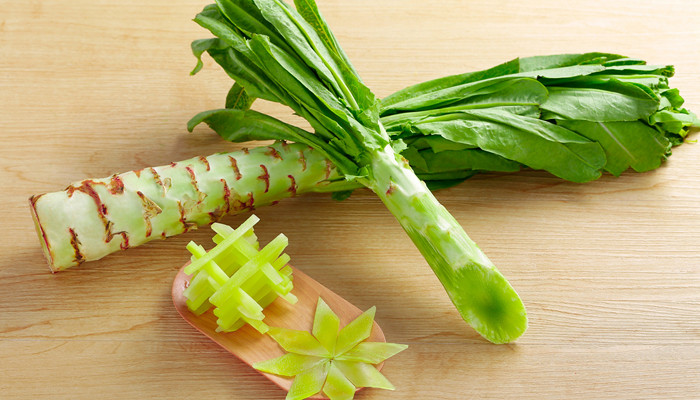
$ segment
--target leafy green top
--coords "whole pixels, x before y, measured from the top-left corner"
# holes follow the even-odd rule
[[[292,330],[281,328],[271,328],[268,333],[288,353],[283,356],[254,364],[253,367],[263,372],[295,378],[286,399],[291,400],[303,399],[322,392],[332,400],[353,399],[356,388],[371,387],[393,390],[394,386],[376,369],[375,365],[406,349],[407,345],[379,342],[364,342],[370,335],[374,321],[375,307],[369,309],[339,331],[339,318],[320,297],[319,297],[312,332]]]

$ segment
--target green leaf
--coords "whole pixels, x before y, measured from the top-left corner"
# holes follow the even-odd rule
[[[313,335],[329,353],[333,354],[335,351],[336,342],[338,337],[340,321],[338,317],[323,300],[319,297],[314,319],[312,331]]]
[[[203,63],[201,58],[203,53],[211,49],[222,49],[230,47],[225,43],[219,39],[215,38],[209,39],[202,39],[196,40],[191,43],[191,48],[193,55],[197,58],[197,63],[193,70],[190,73],[190,75],[194,75],[200,71],[203,67]]]
[[[308,132],[264,114],[251,110],[222,109],[202,112],[193,117],[188,123],[188,130],[192,131],[194,127],[203,122],[209,126],[223,138],[229,141],[238,142],[243,142],[251,140],[289,140],[294,142],[306,144],[315,148],[334,163],[343,174],[351,174],[357,170],[357,166],[345,156],[324,142],[318,137]]]
[[[573,82],[574,86],[566,87],[562,86],[548,87],[550,98],[542,105],[542,109],[548,112],[542,119],[571,119],[597,122],[618,121],[632,121],[646,118],[658,109],[658,99],[653,98],[648,92],[633,84],[624,83],[617,80],[597,81],[586,80]]]
[[[345,353],[335,358],[337,360],[362,362],[372,364],[378,364],[406,349],[409,346],[401,344],[377,342],[362,342],[357,345]]]
[[[288,353],[280,357],[260,362],[253,364],[253,368],[260,371],[282,376],[291,377],[299,374],[302,372],[314,367],[327,359],[319,357],[298,354]]]
[[[282,348],[291,353],[295,353],[305,355],[323,357],[327,358],[331,356],[331,353],[319,343],[319,341],[308,332],[275,327],[271,327],[268,333]]]
[[[328,374],[323,389],[323,393],[331,400],[348,400],[353,399],[356,389],[354,385],[350,382],[335,364],[334,362],[331,362]]]
[[[429,174],[416,174],[420,179],[424,180],[429,190],[434,191],[449,188],[457,185],[463,182],[467,179],[477,174],[479,171],[460,171],[456,173],[440,174],[440,177]]]
[[[668,152],[670,147],[669,141],[657,130],[640,121],[624,122],[597,122],[562,120],[559,124],[586,137],[599,143],[605,151],[607,162],[604,169],[617,177],[628,168],[632,167],[636,172],[643,172],[658,168]]]
[[[382,116],[387,115],[400,108],[399,103],[409,103],[414,99],[424,96],[437,96],[435,93],[454,87],[504,76],[539,77],[570,77],[589,74],[604,70],[604,66],[584,64],[595,64],[623,57],[618,55],[602,53],[587,53],[585,54],[567,54],[548,56],[539,56],[515,59],[485,70],[449,76],[420,83],[398,91],[382,100]]]
[[[322,389],[331,363],[327,360],[325,360],[321,363],[297,375],[294,380],[286,397],[286,400],[298,400],[305,399],[319,393]]]
[[[472,106],[462,108],[483,108],[489,105],[538,105],[547,99],[547,89],[535,79],[524,77],[500,77],[446,88],[406,99],[400,102],[395,102],[389,107],[383,103],[385,112],[430,110],[430,115],[438,114],[442,111],[449,112],[453,110],[444,111],[439,108],[458,104]],[[386,117],[383,121],[389,126],[396,124],[395,117]]]
[[[355,99],[349,91],[345,82],[340,79],[341,74],[331,55],[313,28],[299,15],[287,5],[276,0],[254,0],[264,18],[281,34],[298,57],[303,60],[306,66],[314,70],[325,84],[334,89],[336,95],[344,99],[349,104],[355,103]]]
[[[356,387],[369,387],[393,390],[396,388],[372,365],[360,362],[344,361],[335,361],[333,362],[348,380]]]
[[[246,91],[244,87],[237,83],[234,84],[229,91],[226,98],[225,108],[229,109],[248,110],[252,105],[255,100],[255,97],[249,96]]]
[[[595,53],[573,54],[565,54],[538,56],[520,58],[520,72],[525,72],[558,68],[582,65],[598,64],[614,60],[618,60],[623,58],[623,56],[614,54],[593,52]]]
[[[404,152],[403,154],[415,168],[417,173],[428,172],[432,174],[468,170],[476,170],[496,172],[515,172],[520,170],[521,164],[498,155],[479,149],[448,150],[437,153],[430,149],[426,149],[415,153],[411,151]]]
[[[353,74],[358,75],[344,51],[337,41],[334,35],[327,25],[327,23],[321,14],[314,0],[295,0],[294,3],[296,8],[299,13],[313,28],[329,50],[335,53],[340,58]]]
[[[341,355],[369,337],[373,326],[376,307],[371,307],[342,329],[338,335],[337,343],[335,349],[335,355]]]
[[[569,130],[538,119],[521,116],[496,109],[492,110],[474,110],[426,119],[410,128],[425,135],[439,135],[451,141],[479,147],[484,150],[523,164],[534,169],[544,169],[559,177],[576,182],[583,182],[597,179],[606,161],[604,152],[599,145]]]
[[[381,115],[383,116],[391,113],[399,108],[398,104],[410,102],[411,99],[417,98],[435,92],[452,87],[506,75],[514,74],[519,72],[519,60],[515,59],[486,70],[454,75],[431,80],[407,87],[392,94],[382,100],[381,105]]]
[[[227,0],[216,0],[216,3],[221,13],[226,19],[249,37],[255,34],[261,34],[267,36],[273,44],[291,53],[291,48],[279,34],[272,25],[269,24],[260,13],[257,7],[253,4],[253,0],[239,0],[235,1]]]
[[[331,193],[331,198],[334,200],[339,201],[343,201],[347,199],[351,196],[354,191],[355,190],[345,190],[343,191],[338,191]]]

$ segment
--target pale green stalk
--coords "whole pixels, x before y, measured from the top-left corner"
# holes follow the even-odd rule
[[[71,184],[66,190],[30,197],[30,203],[36,229],[51,270],[55,272],[89,261],[99,259],[118,250],[137,246],[152,240],[176,235],[219,220],[223,215],[240,213],[302,193],[335,191],[358,187],[345,181],[339,174],[335,166],[318,152],[302,144],[275,143],[269,146],[190,159],[164,166],[133,171],[100,179],[90,179]]]
[[[463,318],[478,332],[494,343],[507,343],[520,336],[527,328],[526,310],[512,287],[448,211],[439,203],[424,183],[414,173],[404,158],[388,147],[372,154],[370,175],[365,184],[376,193],[405,230],[433,270]]]

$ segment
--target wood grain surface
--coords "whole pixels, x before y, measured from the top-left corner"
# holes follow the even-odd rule
[[[700,399],[700,144],[679,147],[659,171],[603,178],[588,184],[567,183],[540,172],[480,175],[437,196],[516,287],[529,309],[530,329],[515,345],[487,344],[461,320],[426,263],[383,205],[368,191],[360,191],[342,204],[320,194],[294,198],[256,212],[262,219],[255,232],[266,242],[282,231],[289,237],[293,264],[361,309],[374,305],[387,340],[411,346],[387,363],[383,371],[398,389],[394,392],[366,390],[357,399],[586,399]],[[187,76],[193,64],[189,42],[208,35],[190,20],[207,1],[163,0],[0,0],[0,282],[3,294],[0,315],[0,399],[283,399],[284,392],[188,325],[174,308],[169,294],[173,277],[187,258],[185,244],[190,240],[204,242],[212,235],[206,229],[134,249],[53,276],[48,270],[32,225],[27,202],[29,195],[62,189],[71,182],[236,148],[204,128],[186,134],[185,122],[198,111],[221,107],[231,82],[209,59],[199,76]],[[677,66],[673,85],[681,89],[689,108],[700,112],[700,3],[693,0],[549,0],[523,1],[319,0],[319,6],[367,84],[381,97],[425,79],[488,67],[517,56],[568,52],[609,51]],[[299,124],[284,107],[260,102],[255,108]],[[223,220],[236,225],[246,216]]]

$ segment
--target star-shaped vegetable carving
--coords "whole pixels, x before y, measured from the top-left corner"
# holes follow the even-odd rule
[[[364,342],[370,335],[373,324],[376,308],[372,307],[340,330],[338,317],[321,298],[319,298],[313,325],[312,333],[282,328],[271,328],[267,333],[288,353],[283,356],[254,364],[253,367],[263,372],[295,378],[285,400],[304,399],[321,392],[332,400],[340,400],[353,399],[356,389],[362,387],[372,387],[393,390],[394,386],[376,369],[375,365],[406,349],[407,345],[379,342]]]

